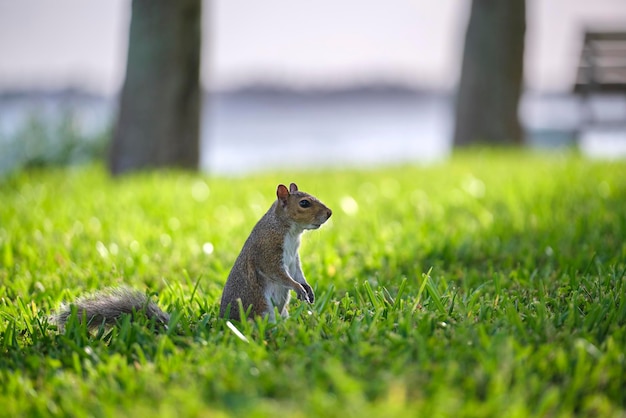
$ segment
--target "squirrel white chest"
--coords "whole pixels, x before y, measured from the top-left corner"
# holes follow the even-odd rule
[[[285,235],[283,246],[283,263],[287,272],[293,277],[296,273],[297,269],[297,254],[300,242],[300,233],[292,233],[290,232]]]

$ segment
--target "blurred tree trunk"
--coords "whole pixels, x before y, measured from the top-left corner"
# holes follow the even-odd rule
[[[133,0],[125,81],[122,89],[117,124],[114,131],[108,167],[113,175],[143,168],[173,166],[197,169],[199,162],[199,134],[201,93],[199,80],[201,35],[201,0]]]
[[[526,20],[525,0],[473,0],[466,34],[460,82],[456,106],[456,116],[454,136],[454,145],[459,146],[477,143],[500,144],[522,144],[523,135],[518,116],[518,105],[523,85],[524,43]]]

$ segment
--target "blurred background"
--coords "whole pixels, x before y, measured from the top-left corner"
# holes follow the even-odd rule
[[[466,0],[431,1],[423,0],[368,0],[318,1],[268,0],[259,3],[240,0],[202,1],[202,38],[200,75],[203,103],[200,119],[200,165],[203,170],[221,174],[245,174],[254,170],[435,161],[445,158],[452,150],[456,100],[472,3]],[[105,154],[117,115],[126,68],[131,16],[131,0],[19,0],[0,0],[0,173],[24,166],[79,162]],[[626,3],[622,0],[527,0],[522,90],[518,113],[525,143],[536,148],[579,147],[585,155],[614,158],[626,154],[626,99],[618,88],[592,103],[602,115],[608,115],[611,128],[582,132],[588,124],[588,100],[575,92],[586,31],[626,32]],[[623,60],[626,50],[612,56]],[[626,69],[626,61],[615,65]]]

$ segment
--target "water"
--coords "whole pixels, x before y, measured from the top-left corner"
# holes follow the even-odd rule
[[[425,163],[444,159],[450,153],[453,117],[452,99],[449,95],[400,91],[355,90],[341,93],[300,94],[271,91],[248,91],[244,93],[216,94],[206,98],[202,119],[202,169],[215,174],[238,175],[268,169],[302,169],[335,166],[367,166],[398,163]],[[52,94],[30,96],[0,97],[0,143],[15,134],[33,114],[52,125],[68,112],[72,113],[76,129],[86,135],[93,135],[107,128],[113,119],[116,107],[115,99],[76,94]],[[585,115],[580,101],[569,95],[541,96],[526,94],[520,108],[520,113],[531,146],[547,148],[574,145],[576,133]],[[626,125],[615,129],[598,131],[588,130],[580,135],[580,149],[584,154],[595,158],[626,157]],[[614,113],[617,107],[612,100],[599,102]],[[626,115],[617,115],[618,120],[626,120]]]
[[[406,162],[427,162],[444,158],[449,153],[451,104],[443,97],[393,96],[373,97],[363,94],[352,94],[339,97],[328,95],[305,97],[298,95],[261,95],[257,97],[219,96],[212,99],[204,112],[205,128],[203,132],[203,166],[212,172],[234,174],[260,170],[268,168],[282,169],[336,166],[369,166],[379,164]]]

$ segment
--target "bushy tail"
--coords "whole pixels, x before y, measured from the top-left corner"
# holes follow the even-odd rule
[[[71,303],[62,305],[58,311],[49,318],[62,330],[67,322],[72,312],[72,307],[75,307],[79,320],[85,319],[88,329],[96,329],[101,326],[112,326],[125,314],[133,314],[141,312],[150,319],[154,318],[156,322],[166,326],[169,321],[169,315],[163,311],[143,293],[137,290],[124,287],[106,289],[89,295],[80,297]]]

